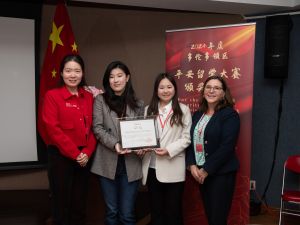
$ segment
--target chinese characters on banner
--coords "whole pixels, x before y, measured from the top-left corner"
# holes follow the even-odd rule
[[[214,75],[222,76],[227,81],[233,97],[236,103],[235,108],[239,112],[241,121],[241,128],[238,143],[236,148],[240,163],[240,168],[237,176],[235,194],[228,222],[229,225],[246,225],[249,221],[249,186],[251,151],[253,81],[254,64],[255,24],[251,23],[225,26],[190,29],[174,31],[167,31],[166,36],[166,71],[174,76],[178,86],[179,101],[189,106],[192,112],[196,111],[199,106],[199,94],[207,77]],[[207,224],[198,188],[198,184],[189,176],[187,178],[184,199],[184,219],[185,225],[190,225]]]

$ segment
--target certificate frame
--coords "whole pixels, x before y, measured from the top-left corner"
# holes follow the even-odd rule
[[[118,122],[120,138],[122,148],[127,149],[136,150],[146,148],[156,148],[160,147],[160,142],[158,136],[156,117],[150,116],[152,117],[130,117],[118,118]]]

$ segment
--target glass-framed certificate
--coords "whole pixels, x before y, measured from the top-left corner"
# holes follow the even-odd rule
[[[130,149],[134,150],[144,148],[156,148],[160,146],[158,137],[157,132],[156,121],[155,117],[140,118],[130,118],[126,117],[128,118],[119,118],[119,128],[122,148]]]

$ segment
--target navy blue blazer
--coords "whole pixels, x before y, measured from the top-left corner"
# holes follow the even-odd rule
[[[212,117],[209,121],[205,129],[204,136],[205,162],[203,166],[204,170],[210,175],[215,175],[222,174],[235,171],[239,168],[239,163],[235,152],[235,148],[237,141],[239,133],[240,125],[240,121],[238,113],[234,109],[230,107],[225,107],[219,111],[214,113]],[[203,113],[200,111],[196,111],[193,115],[192,119],[191,136],[191,143],[187,149],[186,156],[186,166],[196,165],[195,154],[193,144],[194,129],[197,124]]]

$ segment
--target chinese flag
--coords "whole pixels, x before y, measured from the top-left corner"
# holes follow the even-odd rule
[[[44,126],[42,122],[41,115],[42,106],[44,98],[45,93],[50,89],[57,87],[60,79],[60,75],[59,70],[60,63],[64,56],[68,54],[78,54],[78,51],[73,32],[71,26],[67,10],[65,4],[63,0],[59,0],[52,23],[52,29],[51,33],[49,37],[48,44],[40,77],[39,101],[38,110],[38,130],[43,140],[47,143],[47,138]]]

